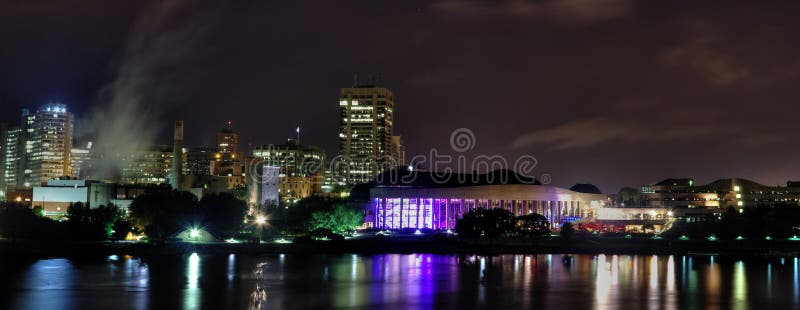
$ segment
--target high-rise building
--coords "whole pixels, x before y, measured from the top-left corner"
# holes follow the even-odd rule
[[[88,142],[85,148],[71,148],[71,177],[74,179],[83,179],[87,178],[87,171],[91,170],[91,154],[92,142]]]
[[[26,184],[37,185],[45,183],[49,180],[71,175],[71,155],[74,117],[72,113],[67,111],[67,106],[63,104],[52,102],[39,107],[33,115],[24,110],[23,115],[26,128],[25,136],[26,161],[25,166]]]
[[[325,153],[320,147],[300,144],[295,140],[291,140],[281,145],[268,145],[255,148],[252,153],[255,162],[264,166],[277,168],[279,193],[284,201],[304,198],[321,191],[323,173],[325,166]]]
[[[341,89],[339,98],[340,116],[339,146],[344,165],[340,167],[333,173],[342,175],[344,181],[351,184],[369,182],[381,171],[395,165],[393,162],[396,157],[392,140],[393,115],[394,107],[394,95],[389,89],[372,85],[363,85]]]

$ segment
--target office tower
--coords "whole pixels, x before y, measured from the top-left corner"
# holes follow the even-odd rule
[[[173,147],[162,145],[156,145],[135,152],[134,154],[124,154],[123,159],[125,162],[122,169],[122,184],[158,184],[167,183],[172,176],[174,151]]]
[[[212,175],[215,159],[216,149],[212,148],[205,148],[201,147],[199,148],[192,148],[187,151],[186,158],[186,175]]]
[[[54,102],[39,107],[34,114],[30,114],[23,110],[23,116],[26,130],[23,134],[25,141],[26,165],[25,174],[25,185],[37,185],[45,183],[49,180],[71,175],[71,151],[72,147],[74,118],[72,113],[68,112],[66,105]]]
[[[91,170],[91,154],[92,142],[88,142],[85,148],[75,148],[75,147],[71,149],[71,177],[74,179],[87,179],[87,172]]]
[[[262,162],[264,167],[270,167],[277,168],[279,176],[278,181],[279,192],[283,201],[295,200],[311,196],[312,194],[321,192],[323,173],[325,166],[325,153],[320,147],[308,145],[302,145],[295,140],[291,140],[286,143],[279,145],[270,145],[258,147],[252,151],[252,155],[256,163]]]
[[[394,98],[392,91],[386,88],[369,85],[361,85],[341,89],[339,98],[340,116],[340,129],[339,136],[340,154],[345,164],[334,172],[340,176],[347,183],[353,184],[369,182],[381,171],[394,165],[393,161],[396,157],[392,141]]]

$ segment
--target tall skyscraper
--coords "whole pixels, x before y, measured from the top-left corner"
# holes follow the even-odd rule
[[[369,182],[381,171],[387,168],[396,157],[392,140],[394,100],[393,92],[389,89],[372,85],[361,85],[341,89],[339,98],[340,116],[340,125],[339,138],[340,154],[347,163],[336,172],[344,177],[344,181],[351,184]]]
[[[71,151],[72,147],[74,118],[73,114],[67,111],[67,105],[54,102],[41,106],[34,114],[30,114],[24,109],[23,116],[26,128],[25,136],[26,168],[24,172],[26,176],[25,183],[34,186],[44,183],[48,180],[71,175]]]

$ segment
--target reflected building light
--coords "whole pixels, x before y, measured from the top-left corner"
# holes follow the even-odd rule
[[[608,264],[606,261],[606,257],[603,253],[597,256],[596,263],[597,269],[596,267],[595,294],[595,299],[596,303],[594,308],[605,308],[608,303],[608,295],[610,287],[610,272]]]
[[[187,289],[184,294],[184,309],[195,309],[199,307],[200,297],[201,292],[198,287],[200,268],[200,258],[197,253],[193,253],[189,256],[186,274],[187,274]]]
[[[744,263],[741,260],[736,263],[734,270],[733,291],[733,309],[747,309],[747,285],[746,272],[744,267]]]
[[[230,284],[231,284],[234,278],[235,272],[235,254],[229,254],[228,258],[227,269],[227,276],[229,283]]]

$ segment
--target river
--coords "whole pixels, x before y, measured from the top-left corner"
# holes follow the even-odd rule
[[[1,292],[0,308],[21,309],[135,309],[156,308],[179,309],[285,309],[360,308],[417,309],[441,308],[462,309],[533,309],[745,309],[760,306],[767,308],[797,308],[800,303],[799,260],[795,258],[760,260],[724,259],[712,256],[560,255],[525,255],[469,256],[421,254],[340,255],[290,255],[250,256],[238,254],[220,255],[191,254],[182,256],[134,257],[118,255],[92,258],[0,259]]]

